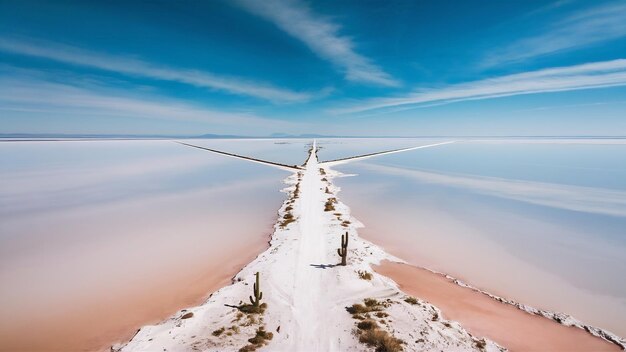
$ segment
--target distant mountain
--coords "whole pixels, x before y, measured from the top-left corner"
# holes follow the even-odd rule
[[[336,136],[332,135],[310,134],[297,134],[277,133],[273,133],[268,137],[275,138],[332,138],[349,137],[347,136]]]
[[[47,140],[61,140],[84,139],[98,140],[109,139],[227,139],[274,138],[278,139],[282,138],[286,139],[299,138],[305,139],[322,138],[488,138],[513,138],[566,139],[622,139],[626,138],[625,136],[414,136],[410,137],[406,136],[357,136],[335,135],[273,133],[269,135],[261,136],[228,135],[224,134],[181,135],[151,134],[87,134],[35,133],[0,133],[0,140],[20,140],[24,141]]]
[[[316,134],[300,134],[274,133],[268,136],[251,136],[237,135],[215,134],[189,135],[144,134],[72,134],[50,133],[0,133],[0,139],[40,140],[77,139],[236,139],[259,138],[335,138],[340,136],[332,136]]]
[[[62,134],[46,133],[42,134],[30,133],[0,133],[0,139],[24,139],[28,140],[73,139],[194,139],[198,138],[203,139],[223,139],[246,138],[252,138],[249,136],[228,135],[210,134],[205,134],[196,136],[188,135],[176,135],[154,134]]]
[[[210,134],[204,134],[202,135],[189,137],[189,136],[185,138],[194,138],[215,139],[232,139],[251,138],[255,138],[257,137],[248,136],[234,135],[230,135]]]

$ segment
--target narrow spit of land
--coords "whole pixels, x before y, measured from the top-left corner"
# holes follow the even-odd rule
[[[361,224],[349,215],[349,208],[337,199],[338,188],[332,184],[332,179],[341,175],[328,167],[346,161],[341,160],[325,163],[318,163],[316,146],[314,142],[306,164],[286,179],[288,197],[279,211],[279,217],[268,249],[240,271],[235,277],[232,284],[217,291],[202,305],[180,311],[169,319],[157,325],[142,327],[130,342],[113,347],[114,350],[133,351],[222,351],[226,350],[243,351],[265,350],[280,351],[351,351],[372,350],[383,345],[390,351],[454,350],[459,351],[497,351],[505,349],[484,336],[474,336],[457,322],[448,320],[445,314],[419,295],[415,298],[409,297],[389,277],[373,272],[372,267],[384,260],[401,262],[381,248],[359,237],[357,231]],[[263,307],[252,311],[247,303],[253,287],[256,273],[259,273]],[[347,266],[340,266],[337,250],[340,246],[342,234],[349,237]],[[596,337],[598,347],[616,346]],[[545,346],[528,344],[526,350],[543,350]],[[524,331],[505,331],[523,340]]]

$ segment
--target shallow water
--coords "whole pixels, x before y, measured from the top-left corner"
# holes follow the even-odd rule
[[[277,210],[284,198],[282,180],[290,173],[278,169],[225,157],[165,141],[73,141],[69,142],[0,142],[0,299],[0,349],[51,349],[66,350],[106,348],[112,339],[131,336],[139,326],[165,318],[179,308],[199,302],[217,282],[224,281],[264,247],[273,226]],[[295,154],[302,161],[306,155],[306,146],[243,142],[238,145],[239,150],[270,157],[272,153]]]
[[[352,208],[353,215],[367,226],[359,232],[411,263],[447,273],[493,293],[544,309],[566,312],[583,321],[626,336],[626,234],[626,145],[621,141],[518,141],[465,142],[373,158],[336,167],[340,172],[358,175],[335,180],[342,189],[339,197]]]
[[[308,139],[236,139],[228,140],[206,139],[199,139],[197,140],[186,140],[183,142],[191,144],[214,149],[227,152],[279,163],[287,165],[303,165],[308,155],[308,151],[312,144],[312,140]]]
[[[35,349],[43,346],[70,349],[106,348],[113,339],[131,336],[136,327],[163,319],[182,307],[193,305],[263,248],[285,194],[280,193],[287,171],[217,155],[166,141],[0,142],[0,335],[1,347]],[[336,179],[342,199],[366,226],[360,233],[412,263],[448,273],[491,292],[541,308],[566,312],[584,321],[625,335],[626,297],[626,197],[626,144],[622,141],[513,141],[467,142],[378,157],[335,167],[340,171],[359,176]],[[288,140],[197,140],[185,142],[286,164],[303,164],[311,140],[292,139]],[[321,161],[439,142],[446,139],[318,139]]]

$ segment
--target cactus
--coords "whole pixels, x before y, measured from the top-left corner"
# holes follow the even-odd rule
[[[253,287],[254,291],[254,299],[251,295],[250,297],[250,301],[254,307],[259,307],[260,303],[260,301],[262,298],[263,293],[260,291],[259,278],[259,274],[258,272],[254,275],[256,275],[256,282]]]
[[[341,248],[337,249],[338,255],[342,258],[341,263],[342,267],[347,265],[346,261],[347,255],[348,237],[348,233],[347,231],[345,235],[346,236],[342,235],[341,246]]]

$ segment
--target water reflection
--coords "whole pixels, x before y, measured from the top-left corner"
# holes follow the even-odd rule
[[[626,335],[626,281],[618,279],[626,275],[626,173],[626,148],[623,143],[593,143],[567,144],[560,141],[553,143],[491,143],[468,142],[380,157],[337,167],[341,172],[359,175],[336,180],[342,188],[340,196],[352,209],[355,216],[366,225],[360,233],[413,263],[451,274],[489,291],[541,308],[566,312],[589,323]]]
[[[176,309],[198,302],[216,283],[223,282],[265,245],[275,218],[275,213],[285,196],[278,191],[283,187],[282,181],[289,172],[202,152],[167,141],[108,141],[104,142],[70,142],[4,143],[0,145],[0,241],[0,338],[2,349],[53,349],[66,350],[107,348],[112,339],[130,336],[138,326],[167,317]],[[280,145],[270,145],[265,150],[280,149]]]

